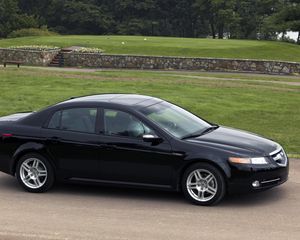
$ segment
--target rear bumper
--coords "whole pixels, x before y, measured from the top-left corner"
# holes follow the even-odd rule
[[[271,188],[282,184],[288,180],[289,168],[289,164],[285,167],[275,166],[271,166],[267,168],[251,168],[237,169],[233,168],[231,177],[228,181],[228,191],[231,193],[235,192],[254,191],[258,191]],[[259,183],[258,186],[253,186],[253,182]]]

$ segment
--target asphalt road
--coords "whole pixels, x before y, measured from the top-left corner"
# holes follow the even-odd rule
[[[262,239],[267,240],[286,239],[300,239],[300,160],[292,160],[290,166],[290,177],[288,182],[281,186],[265,192],[241,196],[237,195],[228,197],[220,204],[214,207],[199,207],[187,203],[180,194],[176,193],[130,189],[125,189],[67,184],[61,184],[57,186],[50,192],[43,194],[32,194],[24,192],[18,185],[16,180],[12,177],[4,174],[0,174],[0,240],[39,239],[135,239],[141,240],[156,239],[219,239],[244,239]]]

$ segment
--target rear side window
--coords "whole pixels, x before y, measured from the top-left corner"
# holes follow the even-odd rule
[[[71,108],[73,109],[68,109],[57,112],[53,115],[50,121],[49,120],[48,128],[55,129],[60,129],[68,131],[72,131],[88,133],[95,133],[96,131],[96,125],[97,109],[95,108]]]
[[[49,120],[48,128],[55,129],[59,129],[60,127],[60,121],[61,115],[61,111],[57,112],[56,112],[52,117],[50,121]]]

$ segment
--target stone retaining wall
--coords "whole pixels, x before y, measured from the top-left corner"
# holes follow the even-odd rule
[[[65,62],[65,66],[74,67],[103,68],[115,68],[138,69],[147,69],[186,70],[209,71],[219,71],[242,72],[250,72],[276,74],[289,74],[300,73],[300,63],[291,62],[260,60],[225,59],[201,58],[170,57],[142,56],[120,55],[108,55],[88,53],[72,53],[64,53]]]
[[[0,48],[0,63],[2,63],[5,61],[22,61],[25,65],[40,66],[47,66],[51,61],[54,57],[54,56],[58,54],[60,50],[52,50],[42,51],[30,50],[12,49],[8,49]]]
[[[204,58],[167,57],[151,56],[116,55],[110,55],[95,53],[78,53],[72,52],[70,53],[63,53],[65,66],[72,67],[105,68],[145,69],[176,70],[216,71],[241,72],[269,73],[270,74],[300,74],[300,63],[294,62],[275,61],[263,60],[222,59]],[[47,66],[60,50],[38,51],[14,49],[8,49],[0,48],[0,63],[7,61],[22,61],[25,65],[42,66]]]

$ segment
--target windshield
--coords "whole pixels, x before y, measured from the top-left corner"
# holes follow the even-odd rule
[[[162,102],[148,107],[140,110],[145,116],[156,123],[162,128],[172,135],[176,137],[181,139],[187,136],[200,134],[206,129],[211,127],[211,125],[198,117],[187,111],[179,107],[172,104],[166,102]]]

